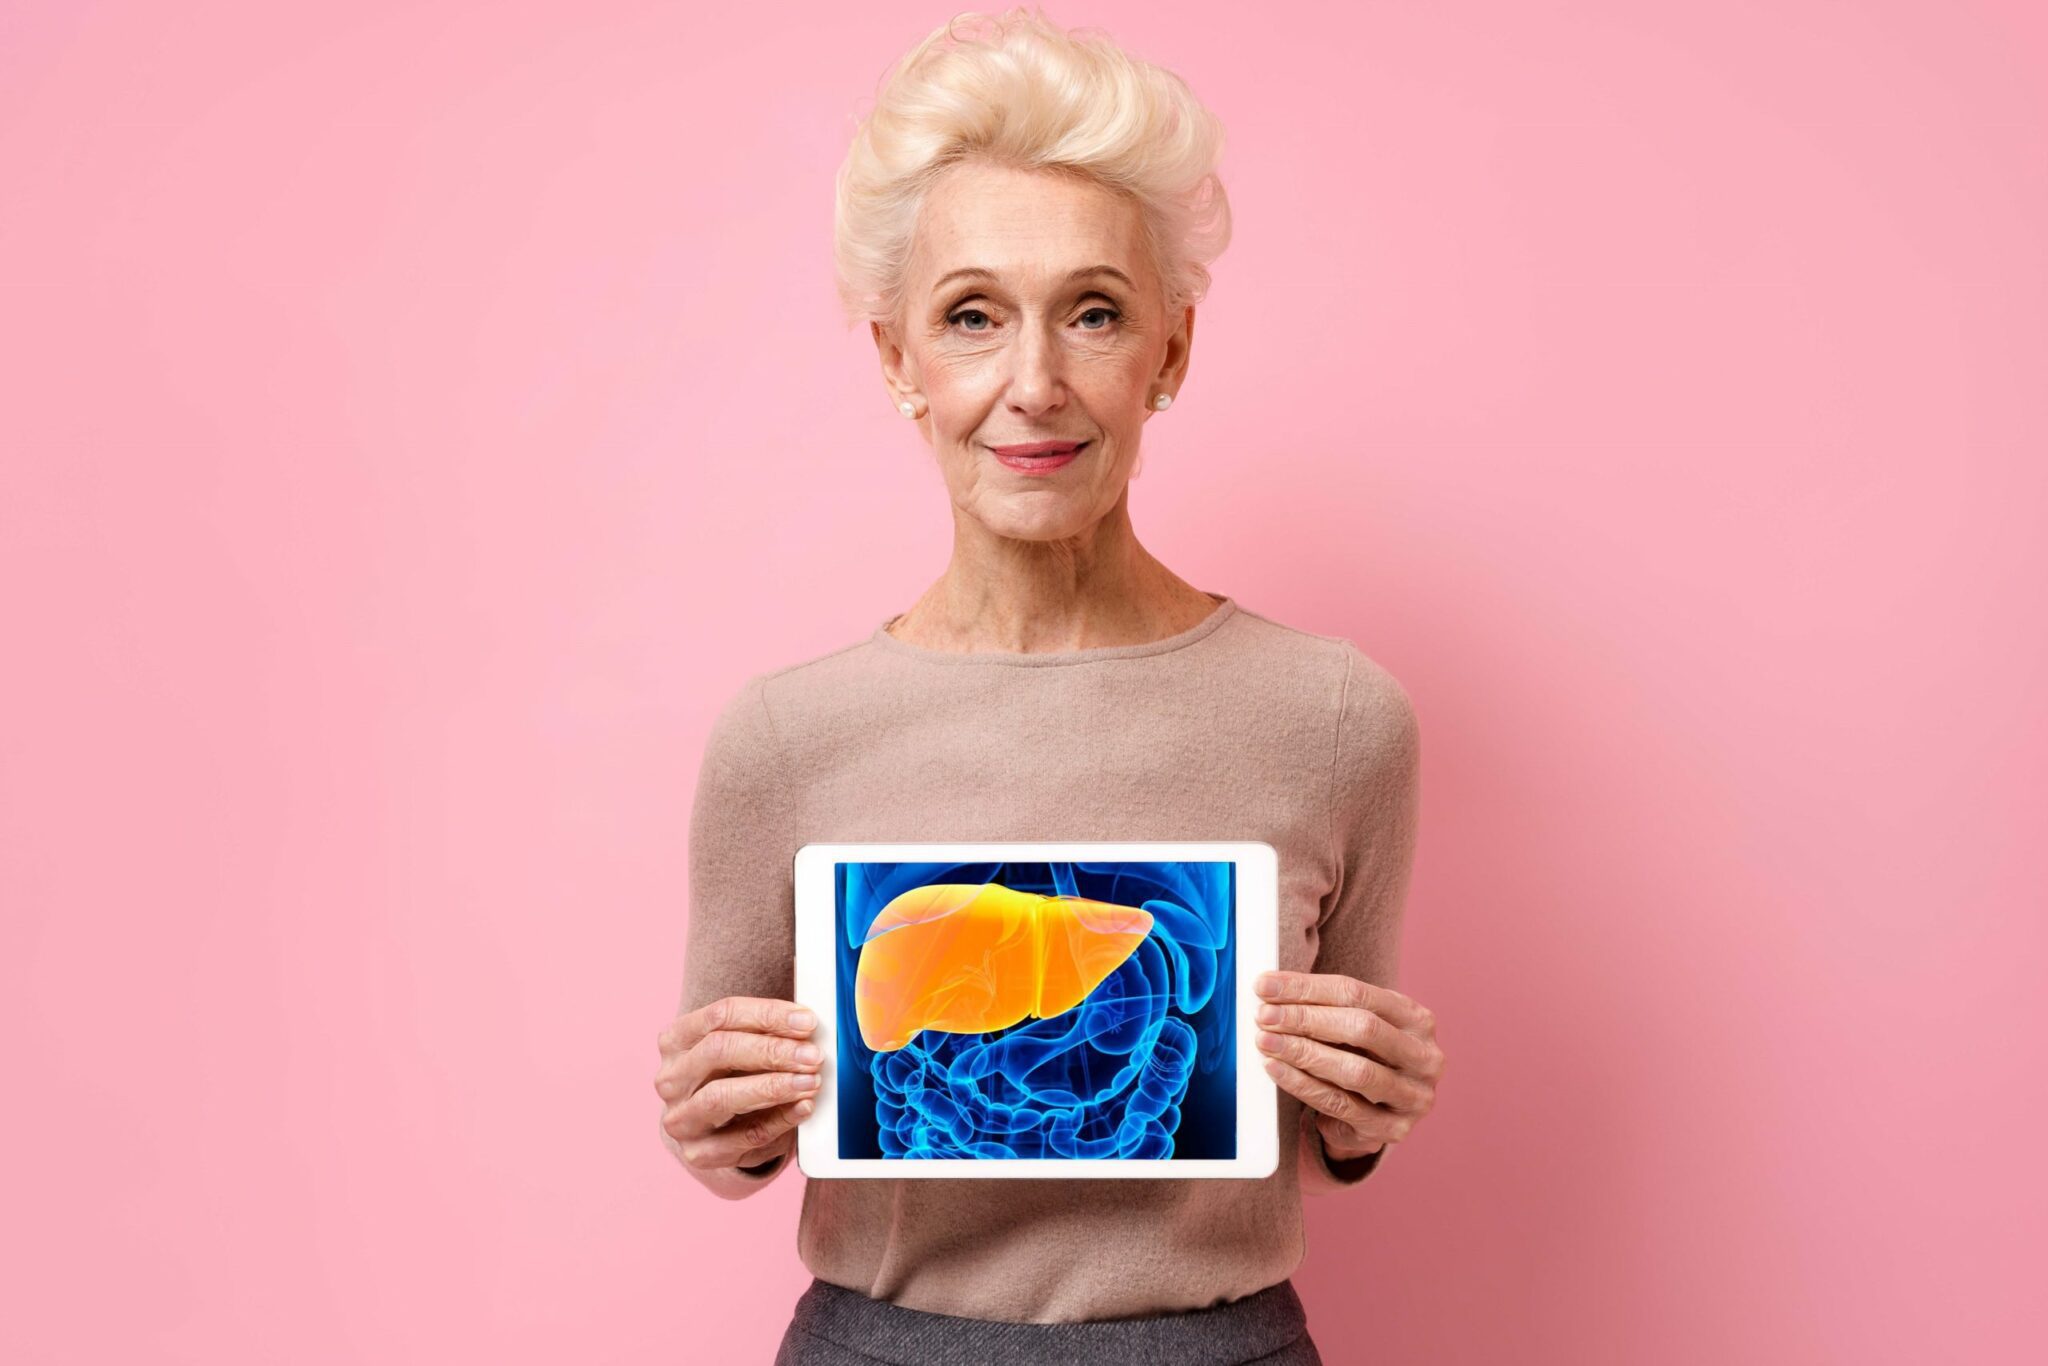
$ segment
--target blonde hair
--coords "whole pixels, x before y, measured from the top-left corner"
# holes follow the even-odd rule
[[[1129,56],[1097,28],[1059,29],[1035,5],[998,14],[960,13],[917,45],[889,71],[836,176],[834,255],[838,292],[849,323],[894,320],[902,302],[919,212],[928,189],[948,168],[967,159],[1082,176],[1133,198],[1143,214],[1146,242],[1162,282],[1169,319],[1205,296],[1211,280],[1208,264],[1223,252],[1231,235],[1229,204],[1216,169],[1224,141],[1222,125],[1177,74]]]

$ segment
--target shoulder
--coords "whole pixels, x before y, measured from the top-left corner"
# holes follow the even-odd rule
[[[1419,720],[1412,697],[1395,675],[1348,640],[1342,642],[1346,664],[1347,675],[1342,694],[1339,723],[1349,744],[1367,752],[1382,752],[1396,757],[1417,747]]]
[[[722,705],[720,716],[739,718],[750,712],[775,715],[780,705],[813,696],[827,696],[863,670],[863,658],[874,650],[869,636],[824,651],[747,675]]]
[[[1305,685],[1303,695],[1315,697],[1330,765],[1331,800],[1336,808],[1368,807],[1388,792],[1413,788],[1420,766],[1420,723],[1412,696],[1396,675],[1349,636],[1311,632],[1281,623],[1257,613],[1247,612],[1246,646],[1268,662],[1288,661],[1275,672],[1295,673]]]
[[[902,684],[892,680],[870,639],[865,638],[747,675],[720,706],[712,727],[712,743],[735,753],[772,757],[775,763],[796,764],[843,731],[855,731],[885,711],[884,696]]]
[[[1392,672],[1347,640],[1342,642],[1346,669],[1337,715],[1331,797],[1337,809],[1383,810],[1389,798],[1410,799],[1420,779],[1420,724],[1412,698]]]
[[[871,742],[877,728],[915,708],[904,678],[890,673],[871,642],[865,639],[746,675],[718,706],[704,745],[703,771],[721,776],[735,787],[761,788],[803,780],[815,767],[838,753]]]
[[[1350,637],[1312,632],[1241,607],[1238,614],[1245,619],[1242,648],[1270,662],[1284,662],[1288,671],[1312,677],[1343,726],[1353,731],[1411,729],[1417,722],[1412,697],[1391,670],[1367,653]]]
[[[733,745],[757,748],[777,746],[786,734],[788,722],[813,707],[859,693],[858,679],[871,672],[865,661],[874,649],[870,640],[866,638],[747,675],[720,705],[712,726],[713,738]]]

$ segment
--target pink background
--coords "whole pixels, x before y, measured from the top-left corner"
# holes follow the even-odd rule
[[[851,642],[943,571],[949,514],[924,448],[883,394],[871,343],[832,311],[830,175],[881,71],[950,11],[937,5],[10,3],[0,15],[0,623],[6,643],[0,845],[9,1113],[2,1357],[31,1362],[766,1362],[807,1276],[794,1251],[801,1176],[738,1205],[711,1198],[659,1146],[652,1070],[683,967],[687,806],[706,725],[746,675]],[[1363,1191],[1312,1203],[1301,1289],[1330,1362],[2016,1362],[2042,1350],[2044,630],[2048,573],[2048,40],[2037,7],[2016,3],[1501,3],[1057,6],[1183,74],[1226,120],[1238,235],[1204,307],[1183,402],[1152,425],[1133,512],[1145,543],[1192,582],[1307,630],[1348,635],[1405,681],[1424,721],[1426,807],[1400,985],[1438,1010],[1452,1067],[1433,1117]]]

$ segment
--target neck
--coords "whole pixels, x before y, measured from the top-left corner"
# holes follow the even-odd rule
[[[887,628],[892,636],[927,648],[952,651],[1056,652],[1151,642],[1192,628],[1215,610],[1216,601],[1170,571],[1139,544],[1128,519],[1126,499],[1121,498],[1110,512],[1080,535],[1056,540],[1037,541],[1003,536],[956,512],[953,555],[944,575]]]

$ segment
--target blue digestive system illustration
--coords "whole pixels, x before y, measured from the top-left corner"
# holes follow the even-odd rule
[[[841,901],[851,950],[855,1033],[872,1088],[872,1155],[909,1158],[1152,1158],[1232,1155],[1235,1146],[1230,1004],[1217,993],[1231,966],[1233,867],[1229,862],[1164,863],[1003,865],[971,880],[964,869],[917,865],[841,865]],[[868,1087],[845,1096],[855,1130],[867,1130]]]

